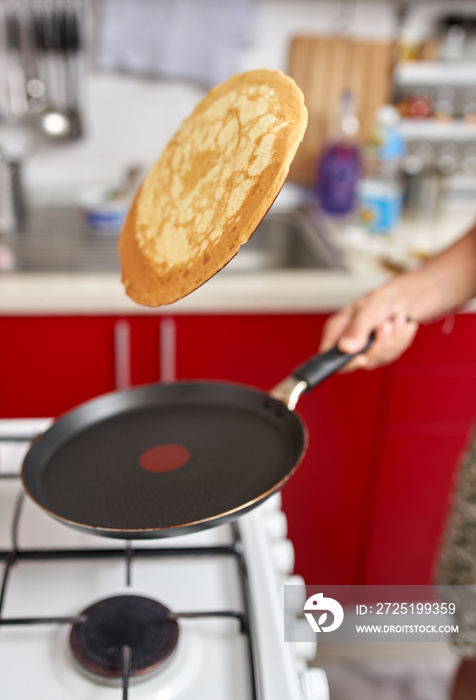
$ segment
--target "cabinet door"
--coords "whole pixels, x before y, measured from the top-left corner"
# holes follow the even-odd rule
[[[74,317],[44,316],[26,317],[0,317],[0,417],[23,417],[56,416],[95,396],[115,389],[117,385],[118,363],[123,361],[130,365],[123,370],[133,385],[158,380],[158,367],[159,339],[157,318],[148,316],[136,316],[125,319],[109,316],[78,316]],[[131,345],[119,353],[117,328],[121,321],[129,329],[124,340]]]
[[[441,323],[421,328],[412,347],[391,369],[386,392],[388,399],[381,409],[385,414],[383,429],[377,438],[373,472],[373,486],[369,496],[369,506],[363,528],[364,549],[359,572],[360,581],[372,584],[429,584],[432,579],[441,536],[447,515],[448,503],[457,466],[476,412],[476,316],[458,315],[453,333],[445,336],[441,331]]]
[[[5,317],[0,320],[1,337],[0,364],[2,370],[0,400],[0,412],[3,417],[17,417],[54,416],[93,396],[110,390],[114,387],[113,344],[110,324],[102,319],[61,317]]]
[[[309,445],[307,454],[296,473],[283,489],[283,507],[288,517],[289,535],[294,545],[296,556],[296,571],[303,575],[308,583],[348,583],[352,581],[358,555],[360,524],[365,506],[367,477],[380,382],[380,371],[369,373],[360,372],[332,377],[300,400],[298,411],[309,429]],[[290,373],[292,369],[317,351],[325,316],[309,314],[291,315],[252,315],[189,317],[176,318],[178,358],[177,371],[179,378],[203,378],[236,381],[269,389]]]
[[[316,389],[314,393],[303,397],[299,410],[306,421],[309,431],[309,448],[305,459],[296,474],[283,490],[284,507],[289,516],[290,536],[296,546],[296,568],[309,584],[348,584],[354,582],[362,548],[361,527],[368,505],[368,487],[375,427],[380,396],[381,374],[380,370],[370,373],[362,372],[332,377]]]
[[[178,378],[213,379],[237,382],[270,389],[309,355],[317,352],[322,322],[318,317],[311,315],[251,315],[220,315],[176,317],[177,329],[177,374]]]

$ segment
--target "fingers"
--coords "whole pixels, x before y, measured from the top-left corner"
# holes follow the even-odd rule
[[[321,351],[325,351],[337,345],[341,351],[351,354],[355,353],[365,347],[371,334],[388,319],[392,319],[393,313],[391,307],[386,303],[374,298],[372,294],[358,300],[330,317],[324,327],[321,342]]]
[[[351,354],[357,352],[366,345],[371,333],[383,324],[386,320],[390,320],[395,314],[394,306],[387,297],[389,292],[383,288],[376,293],[371,293],[362,297],[329,318],[324,328],[321,347],[328,349],[337,344],[342,351]]]
[[[358,368],[370,369],[388,364],[396,359],[407,349],[414,339],[418,326],[416,322],[408,320],[411,299],[401,282],[403,276],[399,280],[391,282],[363,296],[331,317],[324,326],[321,343],[321,350],[325,351],[336,345],[341,351],[353,355],[366,346],[372,332],[375,332],[375,340],[365,353],[359,354],[346,365],[342,371],[348,372]]]
[[[371,294],[358,300],[353,306],[353,312],[345,329],[340,338],[338,344],[341,351],[352,354],[358,352],[366,345],[372,332],[379,333],[384,336],[391,333],[391,325],[385,325],[393,320],[396,315],[394,310],[390,304],[380,295]]]
[[[347,307],[330,317],[325,324],[321,338],[320,349],[319,347],[320,352],[325,352],[338,344],[338,342],[348,327],[353,315],[353,307]]]
[[[395,360],[410,346],[413,341],[418,328],[418,324],[401,316],[395,316],[394,318],[388,319],[379,327],[375,331],[375,339],[372,345],[367,352],[354,358],[343,368],[342,372],[348,372],[358,369],[364,369],[368,370],[387,365]]]
[[[365,368],[370,369],[379,366],[383,366],[389,364],[401,356],[406,349],[412,344],[418,329],[418,323],[401,316],[396,316],[391,322],[387,322],[382,330],[382,335],[378,340],[379,344],[376,349],[371,348],[372,352],[367,356]]]

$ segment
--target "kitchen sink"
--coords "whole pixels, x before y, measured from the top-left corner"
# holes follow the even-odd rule
[[[283,211],[269,211],[249,241],[241,247],[236,257],[224,268],[223,273],[262,271],[269,270],[318,269],[343,269],[344,265],[339,250],[326,233],[323,224],[310,207],[301,207]]]
[[[120,267],[117,251],[117,234],[94,232],[88,229],[79,208],[75,207],[42,207],[31,211],[26,229],[11,236],[12,250],[16,259],[16,271],[43,273],[98,273],[119,272]],[[239,253],[219,274],[226,275],[270,271],[305,269],[340,269],[344,267],[338,250],[326,236],[313,211],[305,207],[282,211],[270,210],[250,240],[240,249]]]

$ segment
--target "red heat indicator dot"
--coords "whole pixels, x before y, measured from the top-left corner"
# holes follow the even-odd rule
[[[190,454],[189,450],[182,446],[177,444],[163,444],[151,448],[145,451],[140,455],[139,460],[140,466],[144,469],[150,472],[168,472],[178,469],[186,464],[190,458]]]

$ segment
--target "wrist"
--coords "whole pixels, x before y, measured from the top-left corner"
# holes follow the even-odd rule
[[[398,302],[398,312],[405,314],[407,318],[420,322],[430,321],[442,316],[452,315],[456,306],[450,286],[442,273],[429,263],[417,270],[401,276],[390,283],[395,285],[394,295]]]

